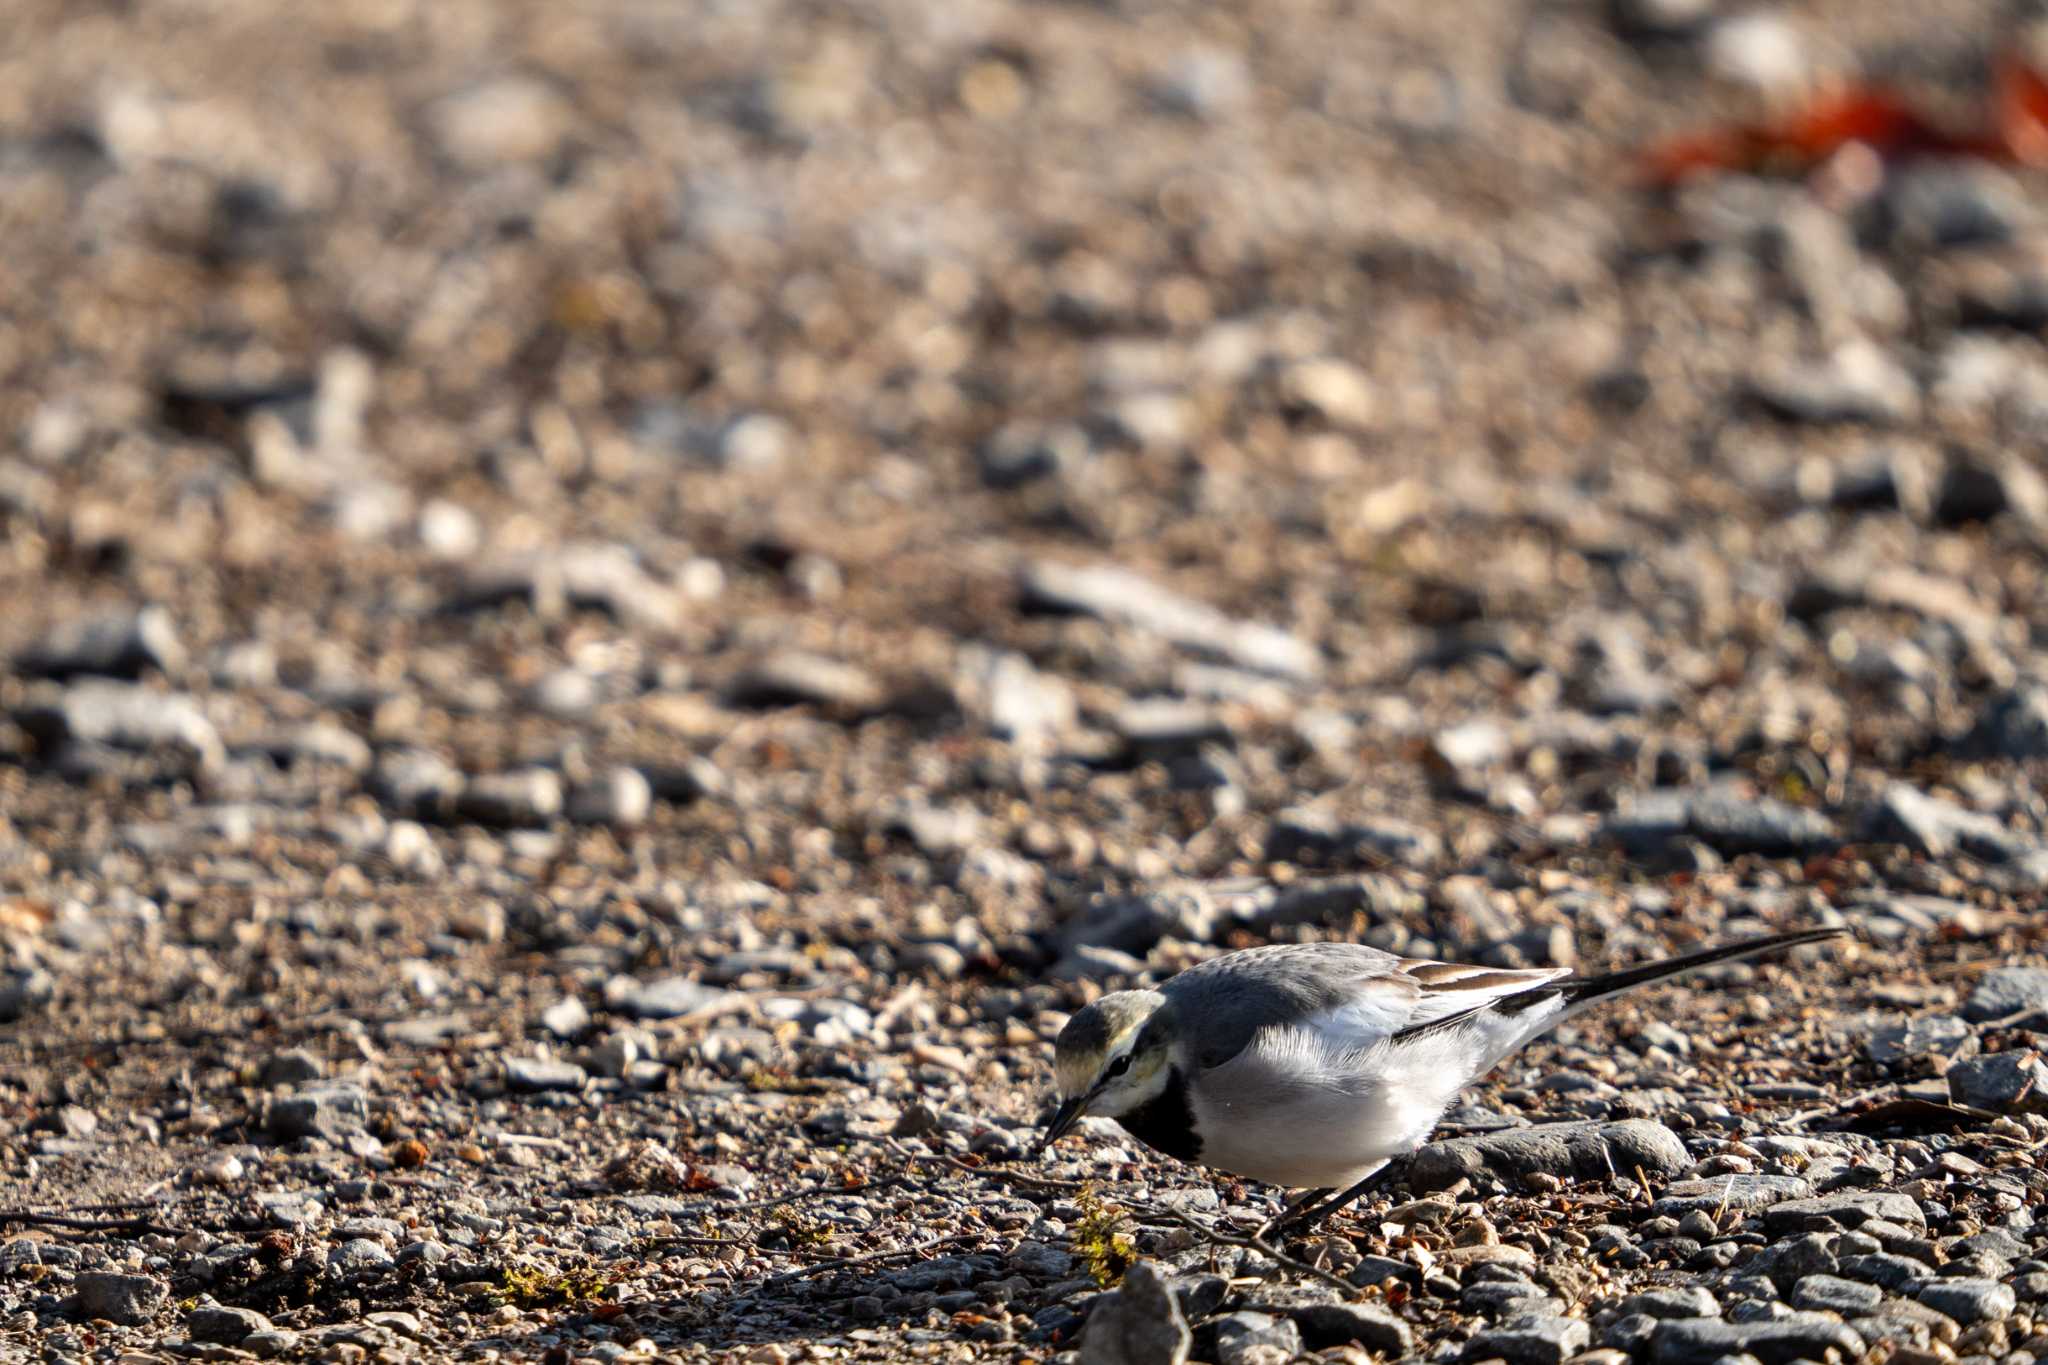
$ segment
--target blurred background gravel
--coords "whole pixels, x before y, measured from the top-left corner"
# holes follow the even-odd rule
[[[1911,1304],[1949,1354],[2029,1349],[2028,1257],[2042,1123],[2029,1028],[2048,977],[1978,972],[2039,952],[2048,808],[2048,476],[2048,252],[2038,176],[1967,161],[1883,165],[1850,152],[1796,180],[1733,175],[1651,196],[1631,179],[1643,143],[1875,74],[1960,121],[2031,18],[1988,4],[907,3],[10,3],[0,15],[0,1156],[10,1209],[146,1200],[162,1227],[26,1229],[0,1247],[4,1330],[63,1357],[136,1349],[381,1352],[1012,1354],[1073,1345],[1077,1206],[967,1180],[864,1196],[913,1155],[1002,1156],[1037,1112],[1048,1031],[1093,991],[1242,943],[1327,934],[1508,964],[1617,960],[1839,915],[1856,944],[1688,1010],[1625,1011],[1531,1057],[1584,1085],[1495,1086],[1473,1132],[1523,1117],[1670,1123],[1659,1179],[1751,1173],[1786,1200],[1815,1159],[1916,1183],[1914,1235],[1990,1287]],[[1657,1339],[1587,1280],[1474,1297],[1475,1245],[1852,1321],[1872,1304],[1741,1267],[1767,1240],[1845,1232],[1825,1213],[1715,1224],[1728,1200],[1677,1194],[1625,1257],[1537,1230],[1561,1205],[1423,1216],[1400,1248],[1333,1237],[1337,1269],[1406,1256],[1403,1324],[1306,1327],[1311,1345],[1559,1361],[1591,1345],[1664,1360],[1847,1347],[1838,1337]],[[1755,1143],[1777,1123],[1897,1101],[1922,1129],[1814,1150]],[[728,1211],[703,1246],[702,1211],[823,1183],[849,1188],[796,1225]],[[1104,1182],[1208,1183],[1113,1144],[1063,1165]],[[961,1256],[818,1276],[821,1257],[886,1254],[943,1235]],[[1556,1305],[1519,1336],[1481,1337],[1520,1298]],[[1521,1196],[1600,1179],[1568,1161]],[[1286,1345],[1211,1329],[1202,1352]]]

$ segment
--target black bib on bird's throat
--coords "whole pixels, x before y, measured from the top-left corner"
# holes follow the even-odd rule
[[[1167,1084],[1158,1097],[1141,1107],[1119,1117],[1117,1121],[1128,1133],[1162,1153],[1184,1161],[1195,1161],[1203,1145],[1194,1125],[1194,1117],[1185,1080],[1177,1066],[1169,1071]]]

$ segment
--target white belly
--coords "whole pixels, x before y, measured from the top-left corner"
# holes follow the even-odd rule
[[[1190,1088],[1190,1103],[1201,1142],[1199,1162],[1249,1178],[1294,1188],[1349,1186],[1392,1158],[1412,1152],[1425,1141],[1453,1097],[1472,1076],[1475,1062],[1467,1046],[1414,1046],[1334,1051],[1323,1038],[1303,1030],[1283,1029],[1263,1036],[1232,1062],[1200,1074]]]

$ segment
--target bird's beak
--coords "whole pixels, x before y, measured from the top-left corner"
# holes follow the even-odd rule
[[[1052,1144],[1072,1130],[1083,1115],[1088,1096],[1084,1095],[1061,1101],[1038,1144],[1031,1154],[1033,1161],[1042,1157]]]

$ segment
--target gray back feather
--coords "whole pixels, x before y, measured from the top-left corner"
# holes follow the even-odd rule
[[[1362,992],[1383,997],[1388,1011],[1405,1016],[1420,997],[1423,987],[1400,969],[1405,960],[1385,951],[1363,945],[1333,942],[1260,947],[1227,954],[1179,973],[1158,988],[1171,1005],[1179,1035],[1193,1046],[1194,1059],[1201,1068],[1218,1066],[1236,1057],[1262,1028],[1295,1023],[1358,1000]]]

